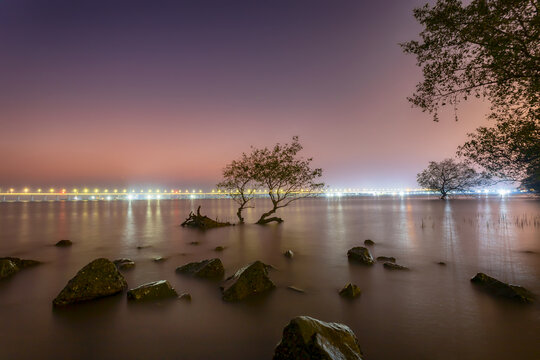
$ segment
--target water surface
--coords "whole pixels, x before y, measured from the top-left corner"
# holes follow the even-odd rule
[[[416,198],[365,198],[306,199],[280,211],[285,223],[271,226],[245,225],[202,232],[178,226],[190,211],[201,205],[204,213],[234,222],[235,204],[227,200],[201,200],[41,202],[0,203],[0,256],[14,256],[44,261],[43,265],[22,271],[10,279],[0,282],[0,359],[120,359],[270,359],[283,328],[293,316],[305,315],[346,324],[355,332],[367,359],[540,359],[540,304],[524,305],[494,298],[472,286],[469,279],[478,272],[484,272],[501,280],[522,285],[540,296],[540,201],[527,198],[480,198],[445,201]],[[169,280],[179,293],[190,292],[194,300],[190,303],[176,301],[157,304],[132,305],[121,295],[53,311],[51,301],[81,267],[99,256],[114,259],[127,256],[137,262],[134,270],[123,272],[130,287],[161,279]],[[266,296],[238,304],[225,303],[220,298],[219,284],[178,275],[174,271],[178,265],[220,256],[228,275],[249,262],[259,259],[278,268],[270,274],[278,288]],[[374,256],[395,256],[399,264],[411,267],[410,272],[390,272],[379,263],[369,268],[348,263],[346,255],[348,248],[360,245],[369,238],[377,244],[370,249]],[[345,301],[336,292],[349,281],[362,288],[362,296],[356,301]],[[259,199],[256,209],[248,210],[247,220],[253,222],[268,203]],[[70,249],[51,246],[61,239],[70,239],[75,243]],[[291,261],[281,254],[290,248],[297,254]],[[304,289],[305,295],[288,289],[289,284]],[[217,253],[213,250],[217,245],[226,246],[225,252]],[[167,257],[161,264],[151,261],[156,256]]]

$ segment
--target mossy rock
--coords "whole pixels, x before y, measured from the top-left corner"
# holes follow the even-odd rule
[[[116,294],[121,292],[127,288],[127,284],[124,278],[113,263],[109,260],[104,258],[99,258],[85,266],[71,279],[60,293],[53,301],[53,306],[63,306],[76,303],[95,299]]]
[[[5,259],[1,259],[3,260],[0,260],[0,279],[4,279],[9,277],[13,275],[19,271],[20,270],[19,268],[13,261]]]
[[[385,262],[391,262],[395,263],[396,262],[396,258],[395,257],[379,256],[375,259],[378,261]]]
[[[354,332],[348,326],[338,323],[333,323],[325,322],[306,316],[300,316],[291,320],[288,325],[284,328],[281,341],[275,349],[273,360],[280,360],[312,359],[331,360],[338,359],[343,360],[363,360],[363,355]]]
[[[151,301],[175,298],[179,297],[177,293],[167,280],[161,280],[141,285],[133,289],[130,289],[127,293],[127,297],[129,300],[140,301]]]
[[[223,300],[231,302],[240,301],[251,296],[266,292],[276,287],[275,285],[270,279],[268,275],[268,266],[260,261],[256,261],[240,269],[232,276],[227,279],[221,288],[223,292]]]
[[[367,239],[364,241],[364,245],[368,246],[372,246],[375,245],[375,242],[369,239]]]
[[[10,257],[2,257],[0,260],[8,260],[14,263],[19,269],[23,269],[41,264],[41,262],[40,261]]]
[[[350,283],[346,285],[339,291],[339,295],[346,298],[352,299],[356,298],[361,295],[361,290],[357,285]]]
[[[213,258],[215,259],[210,259],[199,262],[193,262],[179,267],[175,270],[178,273],[186,274],[202,278],[218,279],[223,277],[225,272],[222,262],[219,258]]]
[[[520,286],[515,285],[511,285],[498,280],[483,273],[478,273],[470,280],[475,284],[480,286],[488,292],[496,296],[508,298],[514,300],[521,302],[528,303],[534,302],[535,295],[528,290]]]
[[[366,265],[373,265],[374,261],[372,256],[368,249],[364,247],[354,247],[349,250],[348,249],[347,255],[349,259],[350,260],[354,261],[359,262]]]
[[[135,262],[130,259],[126,258],[120,258],[122,259],[117,259],[113,261],[113,262],[118,269],[122,270],[126,270],[131,269],[134,267],[135,267]]]
[[[221,252],[225,250],[225,247],[223,246],[216,246],[214,249],[214,251]]]
[[[284,252],[284,256],[288,258],[293,258],[294,256],[294,252],[292,250],[288,250]]]
[[[64,239],[66,240],[61,240],[56,243],[55,246],[60,247],[68,247],[73,245],[73,242],[70,240],[68,240]]]
[[[180,295],[178,299],[183,301],[190,302],[192,301],[192,297],[190,293],[184,293]]]
[[[383,265],[385,269],[392,270],[411,270],[407,267],[403,266],[390,262],[385,262]]]

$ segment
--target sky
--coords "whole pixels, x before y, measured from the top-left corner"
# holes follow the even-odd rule
[[[440,123],[434,123],[430,115],[412,107],[407,100],[422,77],[414,56],[403,54],[398,43],[417,38],[421,28],[412,15],[412,10],[426,1],[412,0],[274,0],[270,1],[188,0],[125,1],[103,0],[1,0],[0,7],[0,186],[125,186],[148,185],[210,189],[220,180],[222,168],[252,146],[261,147],[289,141],[296,134],[304,146],[303,155],[314,158],[312,165],[323,168],[324,180],[330,187],[378,188],[389,187],[415,187],[416,174],[431,161],[453,156],[456,149],[476,127],[484,124],[489,104],[482,102],[463,104],[459,109],[459,122],[454,121],[453,113],[443,111]]]

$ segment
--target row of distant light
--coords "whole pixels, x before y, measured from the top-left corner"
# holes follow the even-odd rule
[[[381,190],[361,189],[350,189],[327,189],[322,192],[348,193],[371,192],[377,191],[378,192],[389,192],[398,190],[396,189],[385,189]],[[182,190],[172,190],[168,191],[164,189],[149,189],[145,192],[150,193],[182,193]],[[144,194],[145,190],[131,190],[125,189],[121,190],[115,189],[110,192],[115,193],[134,193],[139,192]],[[92,193],[91,189],[85,188],[81,191],[78,189],[73,189],[71,193]],[[250,193],[265,193],[268,191],[265,189],[248,189],[247,192]],[[227,193],[229,192],[214,189],[210,191],[213,193]],[[23,193],[32,193],[31,189],[27,188],[23,188]],[[197,190],[185,190],[185,193],[197,193]],[[57,192],[62,193],[68,193],[67,189],[62,189]],[[36,189],[37,193],[44,193],[42,188]],[[95,193],[100,193],[100,189],[96,188],[92,190]],[[54,194],[56,190],[50,187],[49,192]],[[109,189],[104,189],[102,193],[109,193]],[[15,189],[11,188],[9,191],[10,193],[14,193]],[[301,189],[300,192],[307,192],[308,190]],[[198,193],[202,193],[204,190],[198,190]],[[407,192],[411,191],[410,189],[406,189]]]

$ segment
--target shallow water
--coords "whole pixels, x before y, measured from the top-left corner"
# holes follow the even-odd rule
[[[43,265],[24,270],[0,284],[0,359],[120,359],[270,359],[284,327],[293,316],[305,315],[346,324],[353,329],[367,359],[540,359],[540,301],[528,306],[492,297],[471,286],[469,279],[478,272],[484,272],[501,280],[521,285],[540,296],[540,201],[526,198],[490,198],[441,200],[413,198],[367,198],[305,199],[280,211],[285,223],[267,226],[245,225],[202,232],[177,226],[200,203],[205,214],[234,222],[235,205],[227,200],[200,200],[45,202],[0,203],[0,256],[14,256],[45,261]],[[194,297],[191,303],[176,301],[154,304],[129,304],[124,294],[53,311],[51,301],[79,269],[97,257],[117,258],[128,257],[137,263],[133,270],[123,272],[130,287],[161,279],[169,280],[179,293],[188,292]],[[247,302],[232,304],[221,301],[219,283],[176,275],[175,268],[185,263],[220,256],[228,275],[251,261],[261,260],[277,267],[270,274],[278,288],[267,295]],[[410,272],[386,271],[380,262],[369,268],[348,263],[346,253],[349,248],[360,245],[368,238],[375,241],[371,254],[397,257],[397,263],[411,268]],[[336,292],[349,281],[362,288],[362,296],[355,301],[345,301]],[[259,199],[256,209],[248,210],[247,220],[253,222],[267,203]],[[75,243],[70,249],[51,246],[61,239],[70,239]],[[291,261],[281,254],[290,248],[297,254]],[[304,289],[304,294],[286,289],[289,284]],[[157,256],[167,257],[161,264],[151,261]],[[213,250],[218,245],[226,246],[225,251],[218,253]],[[438,260],[446,262],[446,266],[437,265]]]

